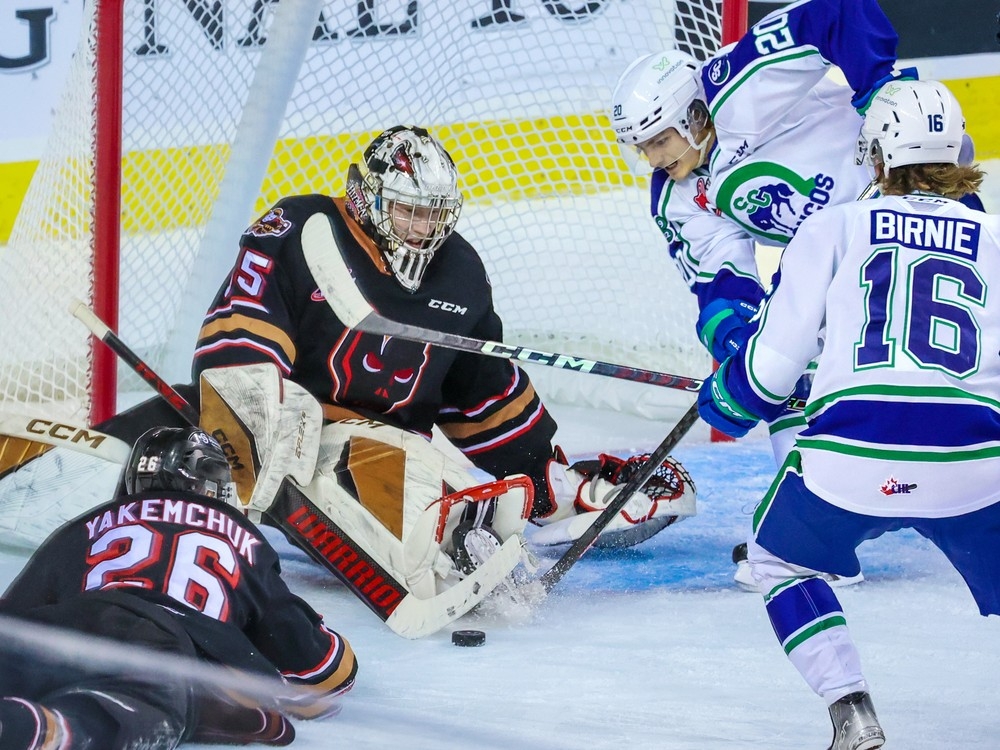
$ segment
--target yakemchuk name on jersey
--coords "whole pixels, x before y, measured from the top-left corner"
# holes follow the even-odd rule
[[[872,245],[894,242],[913,249],[942,251],[975,260],[977,256],[980,232],[980,225],[976,222],[955,218],[931,216],[924,216],[885,210],[877,210],[872,213],[871,226],[871,241]]]
[[[254,536],[221,510],[199,503],[176,499],[149,498],[144,500],[124,503],[116,508],[98,515],[86,523],[89,538],[94,539],[108,531],[120,526],[136,524],[145,521],[161,521],[204,529],[215,532],[228,538],[240,556],[253,565],[255,560],[254,550],[260,543],[260,539]]]

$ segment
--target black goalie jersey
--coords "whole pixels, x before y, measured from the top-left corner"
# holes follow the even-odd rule
[[[312,278],[301,249],[301,228],[312,213],[326,213],[359,285],[384,317],[428,328],[488,340],[502,340],[502,323],[493,308],[491,287],[480,257],[466,240],[454,232],[436,252],[416,293],[408,292],[397,283],[373,241],[347,213],[343,201],[318,194],[285,198],[244,232],[237,264],[206,317],[195,354],[194,377],[209,367],[274,362],[285,376],[309,390],[321,403],[329,420],[361,416],[429,437],[435,424],[476,466],[498,477],[521,472],[533,477],[539,497],[547,499],[544,474],[555,426],[524,372],[506,360],[354,331],[338,320]]]
[[[154,491],[122,497],[98,507],[62,526],[37,550],[0,601],[1,613],[45,622],[48,610],[76,602],[78,612],[99,612],[102,605],[127,609],[172,631],[185,631],[199,654],[209,660],[250,671],[273,674],[277,669],[287,680],[316,687],[318,705],[352,687],[356,670],[355,655],[346,640],[325,626],[320,615],[290,591],[281,577],[277,553],[255,525],[233,507],[193,494]],[[59,623],[65,627],[88,630],[89,621]]]

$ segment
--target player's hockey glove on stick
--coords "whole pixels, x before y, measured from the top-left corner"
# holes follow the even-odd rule
[[[697,403],[699,414],[707,424],[732,437],[739,438],[747,434],[758,422],[759,418],[743,409],[730,394],[725,381],[731,360],[726,360],[715,373],[706,380],[700,389]]]
[[[747,301],[736,299],[716,299],[703,308],[696,323],[696,331],[700,340],[716,361],[721,362],[739,351],[749,332],[748,323],[758,311],[757,306]]]

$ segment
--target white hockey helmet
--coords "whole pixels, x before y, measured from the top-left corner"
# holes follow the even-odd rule
[[[458,187],[458,174],[453,160],[441,145],[423,128],[412,126],[395,126],[378,135],[363,153],[362,183],[367,213],[375,239],[399,283],[411,293],[419,288],[428,264],[436,251],[453,231],[461,211],[463,199]]]
[[[644,55],[631,63],[618,80],[612,96],[611,122],[619,144],[634,145],[641,143],[671,127],[675,128],[694,148],[698,147],[691,133],[690,108],[695,101],[704,98],[699,75],[699,64],[693,57],[676,49]]]
[[[876,160],[883,163],[886,175],[894,167],[930,163],[958,164],[963,142],[965,123],[959,103],[947,87],[936,81],[895,81],[887,84],[878,91],[865,116],[858,140],[857,163],[874,165]]]

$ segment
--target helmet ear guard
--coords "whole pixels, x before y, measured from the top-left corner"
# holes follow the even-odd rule
[[[625,159],[635,171],[639,171],[636,157],[631,148],[647,141],[672,127],[695,149],[702,153],[709,142],[704,136],[699,143],[694,133],[703,131],[711,122],[701,83],[699,62],[687,54],[674,49],[643,56],[632,62],[619,78],[612,96],[611,123]]]

